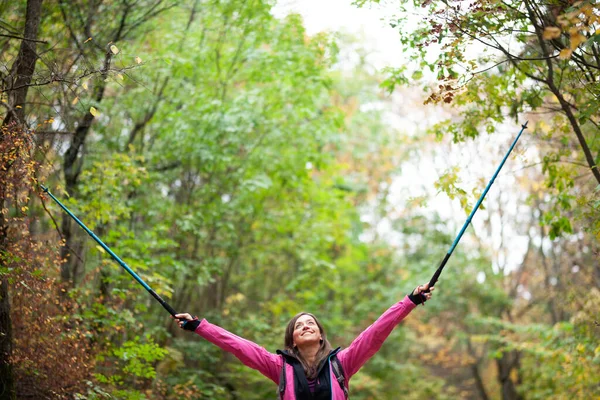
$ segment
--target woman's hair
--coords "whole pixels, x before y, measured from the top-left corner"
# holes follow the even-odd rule
[[[301,363],[304,369],[307,379],[315,379],[318,371],[317,370],[323,360],[327,358],[332,348],[327,339],[325,330],[316,317],[312,314],[305,312],[301,312],[294,316],[287,325],[284,342],[285,349],[296,357]],[[313,318],[319,328],[322,338],[319,349],[315,357],[315,361],[313,365],[309,365],[307,361],[302,356],[298,350],[294,345],[293,338],[293,334],[296,322],[301,315],[307,315]]]

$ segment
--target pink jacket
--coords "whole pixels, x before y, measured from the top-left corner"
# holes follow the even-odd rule
[[[341,364],[344,371],[347,385],[352,376],[379,350],[385,340],[396,326],[416,307],[407,295],[403,300],[393,305],[386,311],[370,326],[355,339],[349,347],[338,352],[337,357]],[[237,336],[203,319],[195,332],[207,340],[224,350],[231,353],[247,366],[257,370],[278,385],[282,367],[284,362],[282,356],[268,352],[266,349],[252,342]],[[330,371],[332,395],[332,400],[345,400],[344,394],[341,388],[337,383],[330,364]],[[293,385],[294,379],[292,366],[286,363],[286,381],[289,385]],[[295,400],[294,388],[287,387],[283,400]]]

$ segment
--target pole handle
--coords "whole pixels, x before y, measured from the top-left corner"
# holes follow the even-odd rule
[[[150,289],[149,292],[162,306],[166,310],[167,310],[174,318],[177,313],[161,296],[157,294],[154,290]]]
[[[425,292],[429,292],[429,289],[433,287],[436,284],[439,277],[440,276],[443,269],[450,257],[451,253],[447,253],[440,265],[433,275],[429,282],[427,291]]]

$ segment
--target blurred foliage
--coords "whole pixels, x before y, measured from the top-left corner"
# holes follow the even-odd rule
[[[454,309],[453,319],[467,324],[453,334],[480,371],[479,397],[493,398],[492,393],[501,392],[504,399],[529,398],[596,398],[600,392],[596,350],[598,334],[597,312],[581,312],[595,298],[600,276],[598,268],[598,186],[600,182],[598,129],[599,7],[595,1],[518,1],[492,2],[404,1],[395,1],[396,12],[388,14],[387,23],[396,28],[408,62],[388,70],[388,76],[382,87],[390,91],[403,86],[421,86],[426,94],[425,105],[442,107],[449,111],[449,117],[433,125],[430,131],[440,142],[485,142],[482,137],[504,131],[510,122],[521,123],[529,119],[529,129],[518,147],[528,146],[516,156],[531,171],[514,180],[519,189],[511,190],[512,195],[523,189],[528,207],[517,213],[509,202],[492,202],[492,211],[502,219],[501,223],[526,240],[527,251],[521,264],[508,272],[503,265],[507,262],[493,256],[497,252],[507,257],[511,252],[505,243],[511,234],[490,234],[496,224],[491,218],[477,235],[488,242],[499,237],[504,242],[500,250],[491,245],[481,246],[493,259],[493,269],[474,268],[467,276],[485,279],[483,286],[472,281],[462,289],[493,285],[466,302],[470,309],[457,319]],[[465,211],[470,211],[471,195],[460,180],[458,167],[452,165],[438,180],[435,187],[452,199],[457,198]],[[495,360],[497,387],[486,376],[485,354]],[[354,1],[360,7],[380,1]]]
[[[0,275],[9,285],[17,397],[91,399],[273,399],[276,386],[211,344],[179,330],[157,303],[81,229],[66,235],[60,219],[68,218],[36,185],[41,181],[177,311],[194,313],[272,351],[283,346],[284,327],[291,316],[304,310],[316,313],[323,321],[332,344],[346,346],[383,311],[429,277],[453,241],[455,226],[426,207],[430,196],[411,192],[401,205],[393,188],[423,153],[447,150],[443,144],[395,130],[389,121],[392,98],[382,96],[381,85],[390,90],[434,72],[443,85],[431,93],[431,102],[451,100],[462,117],[434,126],[436,136],[461,141],[478,136],[480,126],[493,133],[500,121],[555,101],[517,68],[480,72],[458,89],[452,60],[464,58],[465,41],[444,47],[439,60],[426,62],[422,43],[441,33],[428,27],[400,38],[421,64],[417,73],[404,66],[391,71],[387,80],[372,70],[365,54],[344,63],[345,52],[356,51],[358,38],[322,33],[308,36],[300,16],[273,17],[273,1],[258,0],[112,1],[45,2],[39,39],[42,50],[26,106],[26,129],[3,127],[2,146],[2,204],[10,239],[1,256]],[[417,308],[351,382],[352,399],[593,398],[600,390],[598,334],[598,189],[576,165],[563,163],[566,156],[583,163],[566,117],[557,111],[535,123],[541,167],[517,182],[510,193],[524,204],[518,218],[512,218],[501,198],[485,200],[488,220],[457,248],[436,289],[435,300]],[[491,214],[500,215],[500,224],[513,228],[528,245],[521,265],[505,269],[493,245]],[[436,187],[468,211],[478,190],[468,191],[457,167],[441,171]],[[21,32],[27,2],[22,0],[14,7],[0,6],[0,29]],[[579,117],[587,138],[594,131],[593,96],[574,93],[584,100]],[[7,72],[18,51],[16,38],[0,36],[4,48],[0,60]],[[498,30],[500,16],[473,10],[473,21]],[[442,2],[418,2],[437,19]],[[563,79],[574,79],[565,65]],[[588,144],[596,152],[600,141]]]

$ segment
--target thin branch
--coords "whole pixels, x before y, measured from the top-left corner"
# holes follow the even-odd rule
[[[87,71],[81,75],[77,77],[72,79],[68,79],[54,76],[46,81],[36,81],[36,82],[13,87],[6,89],[0,90],[0,93],[8,92],[12,91],[17,90],[24,87],[30,87],[43,86],[48,85],[55,82],[59,82],[71,84],[75,84],[79,81],[84,78],[98,73],[105,77],[107,76],[109,72],[121,72],[129,70],[136,68],[133,64],[132,66],[120,68],[121,69],[112,68],[99,70]]]
[[[182,165],[182,162],[178,160],[179,161],[174,161],[170,163],[164,165],[148,168],[152,171],[157,172],[163,172],[175,169]]]
[[[155,101],[152,105],[150,109],[146,112],[142,120],[135,123],[134,127],[130,133],[127,145],[128,146],[133,143],[137,135],[150,121],[154,116],[158,108],[159,103],[163,100],[163,93],[169,81],[169,77],[164,79],[162,84],[158,92],[157,97]]]
[[[80,54],[84,54],[84,50],[82,45],[81,45],[74,32],[71,25],[68,20],[67,13],[66,15],[64,4],[64,0],[59,0],[59,4],[62,16],[70,35],[76,46],[79,50]]]
[[[31,39],[20,36],[14,35],[0,34],[0,37],[4,37],[17,39],[25,41],[35,42],[39,43],[48,44],[48,42],[43,40]]]
[[[479,37],[466,30],[460,26],[454,23],[452,23],[460,32],[464,34],[470,38],[479,42],[488,47],[490,47],[499,51],[506,55],[508,57],[515,60],[522,61],[545,61],[554,59],[558,57],[558,54],[554,55],[549,55],[541,57],[523,57],[512,54],[501,45],[495,39],[491,34],[484,31],[478,31],[483,36],[489,36],[495,41],[496,45],[485,41]]]
[[[2,29],[9,32],[10,33],[14,34],[18,34],[19,32],[20,31],[16,28],[8,24],[6,21],[0,20],[0,29]]]
[[[69,135],[74,133],[70,131],[64,131],[46,130],[38,130],[34,132],[39,135]]]
[[[123,12],[119,26],[113,40],[116,44],[119,40],[123,37],[121,36],[126,25],[127,17],[129,13],[130,9],[130,8],[127,4]]]
[[[83,260],[76,251],[69,246],[58,226],[57,222],[48,209],[45,203],[43,196],[40,196],[41,203],[43,208],[52,221],[55,228],[64,245],[79,261],[84,262]]]
[[[150,10],[139,18],[138,20],[131,24],[129,28],[122,34],[122,38],[126,38],[129,34],[139,26],[150,19],[176,6],[179,2],[174,2],[170,5],[164,7],[157,10],[153,10],[163,1],[159,0],[156,5],[152,6]]]

